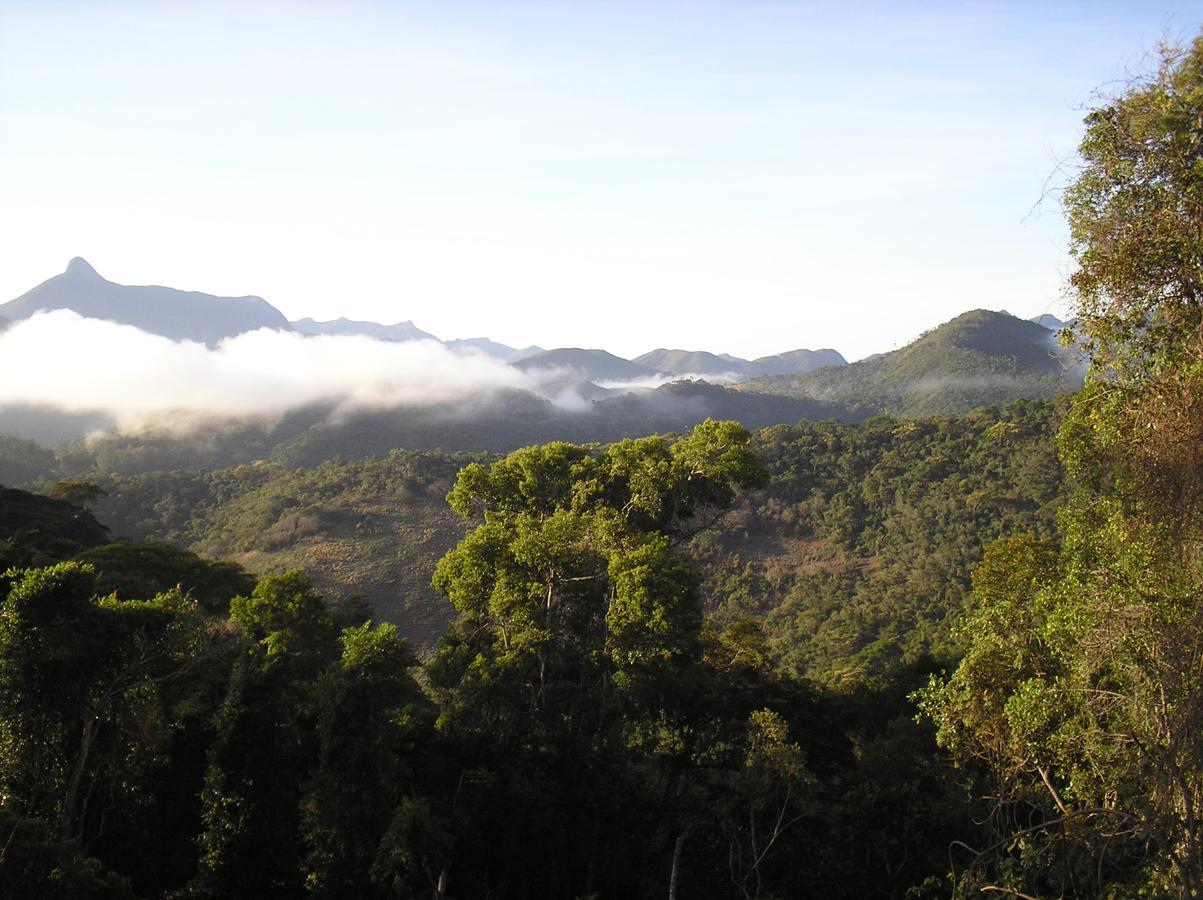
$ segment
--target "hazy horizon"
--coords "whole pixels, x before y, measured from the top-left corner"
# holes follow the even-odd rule
[[[1175,4],[1136,10],[1125,4],[868,4],[852,10],[826,3],[505,4],[263,3],[7,3],[0,7],[0,212],[0,303],[13,299],[83,256],[108,280],[266,299],[290,318],[411,321],[445,339],[485,336],[510,345],[601,347],[628,358],[661,346],[751,357],[832,346],[851,360],[902,346],[922,332],[972,307],[1065,316],[1066,234],[1055,198],[1038,203],[1059,165],[1071,160],[1092,93],[1143,69],[1158,40],[1188,35],[1199,20]]]
[[[494,340],[492,336],[483,334],[463,335],[452,335],[434,334],[428,329],[422,328],[422,323],[411,320],[385,321],[357,320],[370,324],[389,326],[400,324],[412,324],[416,329],[430,333],[434,338],[440,342],[449,344],[484,339]],[[738,359],[737,354],[730,354],[721,348],[717,349],[710,347],[691,347],[663,346],[649,347],[637,353],[622,358],[631,359],[656,350],[665,349],[675,351],[698,352],[708,352],[717,355],[727,355]],[[822,350],[834,350],[841,353],[849,363],[878,354],[870,353],[863,357],[852,357],[842,352],[839,347],[802,347],[788,346],[761,356],[769,357],[802,349],[815,351]],[[192,293],[195,289],[184,286],[165,284],[148,284],[135,282],[128,284],[122,284],[123,287],[139,287],[164,288]],[[541,348],[547,350],[576,348],[581,349],[598,349],[610,352],[609,348],[602,346],[593,346],[585,340],[574,343]],[[370,340],[376,343],[394,344],[398,340],[393,338],[384,339],[368,335],[339,335],[320,335],[324,337],[352,338],[354,340]],[[82,257],[73,257],[69,264],[81,259],[92,272],[88,277],[96,276],[105,281],[121,284],[105,277],[100,267],[93,265],[91,260],[87,260]],[[102,317],[79,314],[74,314],[74,318],[89,323],[94,323],[108,325],[117,323]],[[930,323],[915,334],[899,342],[901,346],[909,343],[921,334],[939,326],[945,321]],[[1022,319],[1033,321],[1040,317],[1044,313],[1036,313],[1030,316],[1014,310],[999,309],[995,311],[1009,314]],[[250,297],[257,297],[276,307],[269,298],[261,297],[251,293],[237,294],[218,299],[235,300]],[[55,273],[32,287],[37,287],[41,284],[69,270],[69,265],[63,267],[63,271]],[[39,340],[44,341],[49,340],[52,336],[39,330]],[[521,346],[513,346],[515,350],[519,351],[535,345],[528,343]],[[173,342],[195,342],[194,339],[173,338]],[[405,338],[399,342],[403,343],[412,342],[422,338]],[[39,358],[44,346],[38,352],[31,355],[31,360]],[[297,324],[303,320],[289,318],[290,324]],[[322,323],[323,320],[314,320],[310,317],[303,321]],[[955,314],[952,318],[971,310],[968,308]],[[335,319],[342,318],[349,321],[358,321],[347,317],[335,317]],[[136,327],[127,324],[119,327],[130,328]],[[312,337],[319,335],[297,332]],[[14,327],[19,325],[20,321],[11,323]],[[0,308],[8,301],[0,301]],[[151,333],[144,331],[149,337]]]

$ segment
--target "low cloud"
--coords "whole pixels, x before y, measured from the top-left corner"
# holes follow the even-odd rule
[[[657,374],[635,379],[621,380],[605,380],[596,382],[600,387],[612,390],[653,390],[673,382],[699,380],[718,385],[725,385],[747,380],[747,376],[734,372],[718,374],[695,373],[675,374]]]
[[[361,336],[313,336],[263,329],[227,339],[211,350],[200,342],[176,342],[126,325],[86,318],[67,310],[55,310],[18,321],[0,333],[0,407],[51,407],[70,413],[103,413],[123,430],[135,430],[153,423],[192,421],[216,417],[275,417],[290,409],[316,403],[331,404],[340,411],[357,408],[485,402],[498,389],[537,389],[535,381],[521,370],[481,354],[458,355],[436,341],[392,343]]]

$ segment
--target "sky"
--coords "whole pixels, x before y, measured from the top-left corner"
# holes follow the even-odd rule
[[[1198,5],[1152,3],[712,2],[270,2],[86,2],[0,0],[0,302],[14,298],[82,256],[110,281],[264,297],[290,318],[409,320],[443,338],[486,336],[511,345],[602,347],[627,357],[661,346],[756,356],[798,348],[834,347],[851,359],[897,347],[968,308],[1066,315],[1065,281],[1072,267],[1055,189],[1071,176],[1084,113],[1097,98],[1148,67],[1160,39],[1191,39],[1203,21]]]

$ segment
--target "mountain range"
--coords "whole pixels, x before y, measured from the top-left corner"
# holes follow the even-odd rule
[[[719,355],[704,351],[690,351],[659,348],[634,359],[635,363],[666,373],[684,376],[716,376],[734,380],[777,374],[802,373],[827,366],[843,366],[848,362],[838,351],[828,348],[817,350],[800,349],[750,360],[742,359],[725,354]]]
[[[751,427],[813,419],[857,421],[882,413],[900,416],[959,415],[981,406],[999,406],[1017,398],[1047,398],[1077,389],[1084,371],[1072,348],[1060,347],[1057,332],[1068,324],[1047,314],[1029,322],[1000,311],[972,310],[928,332],[903,348],[848,364],[835,349],[800,350],[749,360],[702,351],[659,348],[629,361],[602,349],[510,347],[484,337],[444,342],[456,354],[484,354],[507,362],[529,374],[537,389],[499,394],[469,410],[454,404],[405,406],[392,410],[364,410],[327,420],[332,411],[320,407],[282,421],[296,424],[287,435],[276,430],[247,436],[247,448],[205,460],[204,465],[252,460],[263,456],[307,464],[335,455],[357,459],[393,448],[498,451],[540,440],[610,441],[616,437],[684,429],[709,416],[735,419]],[[116,321],[177,340],[200,340],[209,345],[252,329],[268,328],[310,335],[365,335],[382,341],[439,340],[407,320],[391,325],[345,319],[291,322],[260,297],[227,298],[157,286],[127,287],[104,280],[85,260],[75,258],[65,271],[0,308],[0,327],[46,309],[72,309],[81,315]],[[102,411],[70,413],[39,406],[0,407],[0,432],[58,442],[108,426]]]
[[[439,340],[434,335],[420,329],[411,320],[390,325],[383,325],[375,322],[350,320],[341,317],[335,320],[325,321],[316,321],[311,318],[305,318],[289,323],[293,329],[304,334],[319,335],[336,335],[340,336],[359,335],[368,336],[379,340],[399,342],[418,340]]]
[[[175,340],[194,340],[214,347],[220,340],[262,328],[293,331],[308,335],[361,335],[385,341],[441,340],[410,321],[387,324],[341,318],[321,322],[309,317],[293,321],[260,297],[222,297],[158,286],[125,286],[106,280],[84,259],[77,257],[70,261],[66,270],[0,307],[0,325],[29,317],[39,311],[71,309],[83,316],[122,323]],[[534,345],[519,349],[484,337],[447,340],[444,345],[458,354],[479,353],[517,365],[527,371],[546,370],[558,372],[558,377],[584,382],[645,380],[659,376],[723,376],[726,381],[761,375],[805,372],[823,365],[843,365],[845,360],[836,350],[796,350],[751,361],[707,352],[657,349],[634,360],[626,360],[603,351],[566,348],[548,350]]]

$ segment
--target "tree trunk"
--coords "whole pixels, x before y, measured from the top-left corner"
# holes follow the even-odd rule
[[[73,823],[79,790],[94,736],[95,717],[87,717],[84,722],[80,739],[80,748],[69,784],[60,821],[59,838],[62,843],[67,844],[72,839]]]
[[[676,900],[677,896],[677,892],[680,858],[686,835],[683,831],[677,837],[674,845],[668,895],[668,900]]]

